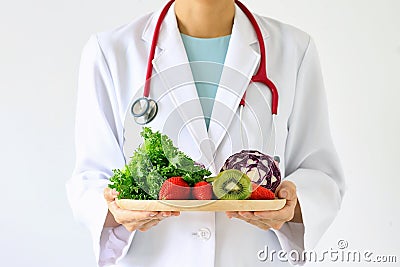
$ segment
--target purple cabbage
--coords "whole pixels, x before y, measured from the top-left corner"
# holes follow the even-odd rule
[[[272,157],[255,150],[242,150],[242,151],[231,156],[227,159],[221,170],[222,171],[230,169],[235,169],[240,171],[248,175],[253,182],[262,186],[274,192],[280,183],[281,181],[281,174],[279,169],[277,165]]]

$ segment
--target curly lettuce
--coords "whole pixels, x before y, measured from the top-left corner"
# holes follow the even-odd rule
[[[135,150],[129,163],[121,170],[114,170],[114,174],[110,179],[111,183],[108,187],[115,188],[119,193],[119,198],[130,199],[138,199],[142,200],[149,199],[158,199],[158,194],[161,187],[165,180],[171,177],[180,176],[191,186],[198,182],[203,180],[207,176],[211,175],[211,172],[206,169],[195,162],[189,157],[175,147],[171,139],[167,136],[162,134],[158,131],[154,133],[149,127],[144,127],[141,135],[144,140],[143,144]]]

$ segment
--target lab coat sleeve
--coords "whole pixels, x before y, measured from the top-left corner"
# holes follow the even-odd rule
[[[76,165],[72,176],[66,184],[67,194],[75,218],[90,230],[93,241],[94,250],[97,263],[101,266],[112,263],[124,256],[134,235],[121,229],[102,229],[108,210],[107,204],[103,196],[103,190],[108,184],[113,170],[125,166],[125,161],[122,150],[123,130],[122,122],[119,116],[118,103],[113,85],[112,78],[105,58],[103,54],[96,35],[93,35],[84,48],[81,59],[79,76],[75,131],[76,143]]]
[[[314,43],[311,38],[298,71],[293,108],[288,121],[288,135],[285,152],[285,179],[294,182],[297,188],[297,193],[302,212],[303,224],[291,223],[286,223],[279,231],[275,231],[283,249],[287,251],[296,250],[300,252],[304,250],[309,250],[314,248],[337,214],[340,207],[345,188],[343,172],[330,133],[327,103],[318,55]]]

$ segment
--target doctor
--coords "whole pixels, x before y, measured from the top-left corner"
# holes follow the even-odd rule
[[[276,132],[274,153],[281,157],[280,166],[284,179],[277,191],[279,197],[288,199],[286,206],[278,211],[250,212],[154,212],[121,210],[115,203],[116,192],[106,188],[113,169],[123,167],[140,142],[140,126],[134,123],[129,111],[131,103],[143,93],[148,58],[154,31],[160,12],[149,14],[117,29],[92,36],[84,48],[81,61],[76,120],[76,166],[72,177],[67,184],[67,193],[76,219],[85,224],[91,232],[96,260],[99,266],[283,266],[290,264],[276,257],[261,261],[258,257],[259,251],[268,246],[269,251],[312,249],[333,220],[339,210],[344,191],[344,181],[341,167],[330,136],[324,87],[315,45],[307,34],[291,26],[266,18],[255,15],[265,41],[268,76],[278,88],[279,96],[278,114],[273,124],[270,106],[272,97],[268,86],[248,82],[256,72],[260,63],[260,49],[254,29],[248,18],[233,0],[176,0],[167,13],[162,25],[152,66],[162,87],[155,77],[150,96],[157,101],[159,108],[158,115],[147,125],[168,134],[184,153],[206,165],[215,175],[229,156],[243,149],[255,149],[268,154],[266,140],[273,126]],[[223,69],[217,73],[219,85],[203,85],[193,82],[206,71],[187,64],[199,61],[224,65]],[[238,104],[246,91],[246,106],[243,110],[243,120],[238,120]],[[240,123],[246,132],[246,143],[241,143]],[[175,83],[186,84],[171,89]]]

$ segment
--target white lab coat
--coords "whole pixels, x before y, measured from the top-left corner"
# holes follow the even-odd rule
[[[102,193],[114,169],[124,167],[128,156],[139,143],[140,127],[132,123],[124,128],[125,118],[130,102],[141,94],[153,32],[159,12],[141,17],[129,24],[108,32],[100,33],[92,36],[83,50],[80,70],[76,124],[76,167],[72,177],[67,184],[67,192],[75,217],[89,228],[93,239],[93,247],[99,266],[112,265],[118,260],[118,266],[268,266],[268,262],[259,261],[256,253],[268,245],[269,249],[302,250],[314,247],[338,212],[344,190],[344,182],[341,167],[331,139],[323,81],[315,45],[307,34],[293,27],[268,18],[256,16],[266,44],[268,74],[279,90],[279,110],[275,121],[276,135],[276,154],[281,157],[280,166],[284,179],[295,182],[305,224],[286,223],[281,230],[264,231],[242,221],[227,219],[224,213],[204,212],[183,212],[181,216],[165,220],[148,232],[128,232],[121,226],[114,229],[103,229],[107,206]],[[243,114],[243,124],[246,134],[246,147],[266,152],[263,138],[267,138],[270,130],[271,112],[266,103],[270,103],[271,95],[269,89],[259,84],[248,86],[248,81],[257,69],[260,59],[258,43],[252,26],[242,11],[237,8],[225,65],[241,74],[235,76],[222,74],[221,81],[227,88],[218,88],[208,133],[202,116],[202,110],[193,84],[179,87],[163,95],[155,89],[150,95],[159,101],[160,112],[150,126],[155,130],[161,130],[170,136],[180,149],[195,159],[207,165],[215,175],[227,157],[243,148],[240,141],[237,107],[241,96],[247,88],[247,104]],[[153,64],[156,75],[162,75],[172,68],[187,63],[187,59],[172,6],[163,23]],[[210,235],[208,240],[202,239],[197,234],[205,229]],[[182,71],[182,77],[191,72],[189,68]],[[163,81],[167,83],[179,83],[179,74],[176,81]],[[275,259],[273,264],[287,265]]]

